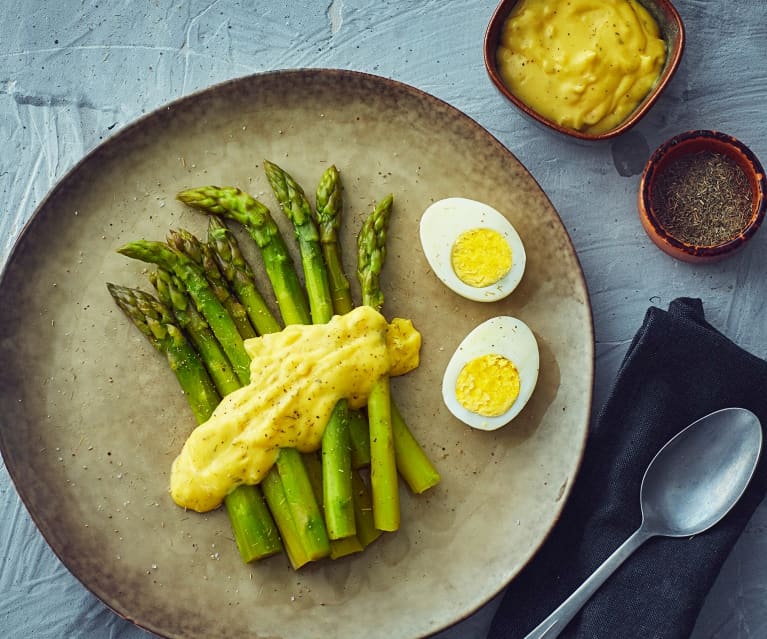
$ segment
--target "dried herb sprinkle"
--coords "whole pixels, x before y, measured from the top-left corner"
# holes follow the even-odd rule
[[[685,155],[672,161],[658,177],[652,191],[653,208],[659,222],[671,236],[688,244],[698,246],[714,246],[736,237],[746,228],[752,216],[752,191],[746,175],[736,162],[724,154],[707,151]]]

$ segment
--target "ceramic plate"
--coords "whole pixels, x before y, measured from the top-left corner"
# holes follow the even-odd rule
[[[593,370],[593,331],[587,289],[569,237],[545,194],[514,156],[476,123],[452,107],[407,85],[365,74],[331,70],[298,70],[263,74],[227,82],[182,99],[139,120],[91,152],[49,194],[24,231],[6,267],[0,287],[0,444],[9,473],[43,536],[72,573],[118,614],[165,637],[414,637],[432,633],[467,616],[498,592],[535,552],[559,515],[581,457],[589,416]],[[383,285],[386,315],[411,318],[423,334],[422,365],[416,372],[392,382],[399,407],[444,478],[438,487],[417,498],[402,488],[403,528],[380,539],[363,554],[312,565],[295,574],[281,555],[250,566],[240,562],[225,515],[220,511],[202,515],[176,508],[167,494],[169,466],[195,422],[166,363],[114,305],[105,287],[107,281],[149,288],[144,265],[118,255],[114,249],[135,238],[163,239],[169,228],[183,227],[203,234],[207,219],[173,199],[179,189],[211,183],[241,186],[268,204],[283,225],[263,174],[263,158],[278,162],[311,192],[325,167],[335,162],[344,177],[346,214],[342,236],[347,272],[354,273],[355,234],[375,200],[393,192],[395,199]],[[467,301],[450,292],[429,269],[418,239],[419,216],[433,200],[453,196],[479,199],[502,211],[513,223],[528,248],[527,273],[511,297],[491,305]],[[534,397],[513,424],[493,433],[474,431],[453,419],[441,401],[441,376],[452,353],[469,330],[490,316],[515,315],[532,327],[541,349],[541,374]],[[249,252],[261,281],[264,275],[256,256]]]

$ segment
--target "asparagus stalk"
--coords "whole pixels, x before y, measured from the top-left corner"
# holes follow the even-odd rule
[[[343,269],[338,238],[343,207],[340,174],[335,166],[331,165],[322,175],[316,191],[316,206],[314,218],[318,228],[323,255],[328,274],[331,297],[335,314],[344,314],[351,311],[354,305],[352,300],[350,284]],[[367,417],[359,410],[349,409],[349,435],[351,448],[352,466],[359,469],[370,464],[370,443]]]
[[[167,240],[168,244],[180,252],[185,254],[200,266],[201,266],[215,295],[229,313],[243,339],[248,339],[256,336],[256,332],[251,324],[244,306],[232,295],[215,259],[214,255],[209,246],[203,243],[191,233],[183,229],[168,232]]]
[[[242,254],[237,239],[218,216],[211,215],[209,219],[208,234],[208,243],[215,255],[219,268],[244,306],[251,321],[258,333],[262,335],[281,331],[281,326],[270,310],[256,285],[255,278],[250,266]]]
[[[370,450],[370,442],[369,427],[367,417],[362,411],[349,409],[349,431],[351,454],[351,461],[353,469],[358,469],[369,466],[371,461]]]
[[[172,321],[170,310],[150,295],[141,291],[107,283],[110,293],[120,307],[156,348],[165,354],[193,411],[197,422],[202,423],[208,419],[221,399],[197,353],[186,340],[182,332]],[[278,553],[282,548],[277,530],[258,488],[251,486],[241,486],[226,497],[225,503],[240,554],[246,563]]]
[[[398,480],[392,430],[390,385],[388,377],[382,377],[373,387],[368,398],[368,413],[371,447],[371,480],[373,499],[373,509],[376,528],[385,531],[394,531],[399,528],[400,518]]]
[[[265,172],[281,208],[293,225],[298,242],[313,324],[327,323],[333,316],[333,305],[326,268],[322,254],[317,227],[312,216],[311,207],[302,189],[290,175],[274,163],[264,161]],[[322,442],[322,458],[325,520],[331,540],[355,535],[355,523],[353,505],[351,477],[351,456],[348,425],[348,406],[346,400],[341,400],[336,405],[324,432]]]
[[[247,563],[279,553],[283,547],[275,520],[282,512],[280,507],[272,507],[270,512],[261,489],[257,486],[241,485],[225,497],[224,503],[241,558]],[[290,539],[289,535],[282,535],[286,539]]]
[[[302,189],[289,174],[275,164],[265,160],[264,164],[265,172],[274,193],[284,213],[292,223],[299,246],[312,322],[317,325],[327,323],[333,315],[333,306],[328,279],[319,239],[319,232],[312,216],[311,207]]]
[[[384,297],[380,284],[380,278],[386,255],[386,238],[393,202],[393,195],[388,195],[376,205],[374,209],[364,222],[357,239],[358,253],[358,261],[357,276],[361,286],[362,303],[380,311],[383,305]]]
[[[400,474],[413,492],[419,495],[440,482],[440,475],[411,432],[408,427],[395,403],[391,402],[391,408],[392,428],[396,462]]]
[[[356,527],[356,536],[331,541],[331,552],[330,557],[334,559],[363,550],[383,533],[375,527],[373,518],[372,499],[370,492],[359,470],[352,470],[353,502]],[[313,453],[304,455],[305,464],[317,499],[320,503],[323,498],[322,477],[322,463],[319,457]]]
[[[315,497],[321,508],[324,510],[324,494],[322,474],[323,474],[321,457],[316,453],[308,453],[303,455],[304,462],[306,467]],[[364,548],[356,534],[342,539],[330,539],[330,559],[336,559],[351,554],[362,551]],[[358,515],[355,509],[355,518]]]
[[[368,399],[368,413],[371,447],[371,483],[375,526],[380,530],[393,531],[399,529],[400,515],[398,481],[392,429],[390,388],[388,376],[384,376],[375,383]],[[380,287],[380,276],[386,253],[386,233],[392,206],[393,199],[390,194],[379,203],[365,221],[358,237],[358,265],[357,274],[361,287],[363,304],[380,310],[383,304],[383,293]]]
[[[324,555],[327,551],[321,544],[318,550],[314,541],[316,535],[309,536],[302,526],[308,526],[312,531],[317,527],[311,520],[312,516],[319,517],[319,507],[303,506],[301,493],[292,492],[283,485],[299,485],[305,480],[300,464],[294,463],[290,465],[283,465],[282,476],[274,467],[268,472],[272,488],[267,495],[267,501],[282,534],[291,564],[296,569],[308,561]],[[242,555],[246,557],[244,549],[249,548],[258,541],[261,532],[257,525],[261,521],[261,517],[247,517],[248,510],[255,510],[257,514],[262,507],[269,516],[260,490],[251,486],[240,486],[225,497],[225,504],[231,520],[236,539]],[[235,376],[231,383],[221,389],[222,394],[227,394],[242,386]],[[205,353],[209,357],[208,368],[215,368],[220,365],[214,349]],[[309,552],[305,551],[306,539],[309,539]],[[275,477],[280,485],[278,490],[274,485]],[[280,457],[291,454],[281,450]],[[300,517],[308,517],[309,524]],[[219,351],[224,358],[223,351]],[[296,499],[300,500],[296,506]]]
[[[285,550],[292,567],[296,570],[310,561],[309,557],[299,537],[297,528],[291,512],[282,482],[278,473],[270,471],[261,482],[262,490],[279,529],[281,533]]]
[[[221,215],[243,223],[259,248],[285,323],[309,323],[310,317],[305,297],[282,236],[266,207],[238,189],[220,189],[216,186],[184,191],[178,195],[179,199],[210,214]],[[281,449],[276,464],[285,497],[290,507],[297,535],[306,555],[310,561],[329,554],[327,533],[320,509],[307,487],[308,481],[300,455],[294,449]],[[272,491],[266,495],[275,495],[278,491]]]
[[[265,269],[273,287],[284,323],[289,324],[308,324],[311,320],[307,301],[283,238],[267,207],[239,189],[232,187],[205,186],[180,192],[177,196],[182,202],[212,214],[235,220],[244,226],[259,248],[262,256]]]
[[[277,457],[276,466],[295,525],[300,542],[310,561],[330,555],[330,543],[320,509],[312,489],[311,483],[300,453],[296,450],[291,448],[283,448]]]
[[[440,480],[440,475],[412,434],[396,405],[391,399],[390,416],[392,427],[392,435],[397,469],[412,491],[419,494],[436,485]],[[360,251],[360,264],[363,271],[360,275],[364,303],[380,309],[383,303],[383,296],[378,279],[385,257],[385,239],[387,218],[376,221],[371,214],[371,228],[367,237],[363,237],[365,230],[360,234],[360,239],[364,244]],[[386,208],[386,199],[378,206]],[[380,393],[383,401],[383,389],[375,389]],[[376,246],[380,246],[382,250],[378,251]]]
[[[331,539],[339,539],[354,536],[356,532],[351,477],[352,468],[349,429],[349,412],[346,400],[340,400],[335,407],[322,438],[323,501],[327,528]]]
[[[201,267],[184,254],[161,242],[144,240],[138,240],[125,245],[117,251],[122,254],[145,262],[152,263],[174,273],[183,284],[194,301],[197,308],[206,320],[230,361],[239,380],[244,384],[249,383],[250,373],[249,368],[250,360],[244,349],[242,338],[228,313],[215,295]]]
[[[115,302],[134,324],[149,340],[156,349],[165,355],[182,388],[198,423],[207,419],[209,407],[217,405],[219,398],[212,381],[199,357],[179,327],[175,324],[171,311],[163,304],[151,295],[139,289],[132,289],[114,284],[108,282],[107,287]]]
[[[290,545],[300,544],[308,561],[313,561],[326,556],[331,552],[327,533],[320,508],[313,496],[307,474],[299,453],[293,449],[281,449],[274,468],[269,472],[278,474],[284,495],[284,504],[289,508],[294,526],[289,529],[288,535],[292,535],[294,529],[296,534],[296,542]],[[194,259],[194,252],[198,250],[204,255],[206,246],[199,243],[194,237],[181,231],[170,243],[178,248],[180,240],[187,248],[187,254]],[[211,284],[221,290],[219,299],[224,296],[232,297],[226,283],[222,278]],[[217,267],[213,268],[209,266],[204,269],[209,278],[220,272]],[[281,500],[283,494],[274,492],[269,495],[277,494]],[[244,339],[250,336],[241,334]]]
[[[374,520],[372,496],[359,471],[353,469],[352,474],[353,496],[354,502],[357,537],[362,545],[365,548],[383,534],[380,530],[376,528]]]
[[[240,387],[237,377],[220,345],[205,319],[197,310],[182,285],[174,275],[161,267],[148,276],[155,289],[161,302],[171,309],[178,324],[186,332],[201,358],[219,394],[223,396]]]
[[[342,189],[339,172],[335,166],[331,165],[324,173],[320,180],[316,192],[316,206],[314,218],[317,224],[324,259],[327,269],[329,285],[335,314],[344,314],[352,310],[353,306],[350,284],[343,269],[338,239],[342,210]]]

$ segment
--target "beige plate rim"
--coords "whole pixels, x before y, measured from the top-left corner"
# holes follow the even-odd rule
[[[0,298],[10,294],[5,290],[9,272],[26,237],[34,231],[43,211],[66,189],[69,182],[96,156],[107,148],[113,149],[136,132],[148,126],[162,112],[169,110],[181,112],[208,96],[237,87],[265,81],[283,81],[287,83],[308,78],[329,78],[339,82],[354,81],[368,82],[380,87],[382,91],[395,91],[444,111],[496,147],[495,152],[505,154],[510,161],[519,162],[510,150],[472,118],[444,101],[421,90],[399,81],[357,71],[321,68],[270,71],[239,77],[209,86],[169,102],[133,121],[91,149],[65,173],[42,200],[18,236],[0,275]],[[530,548],[524,560],[483,594],[482,598],[454,612],[452,617],[440,619],[437,625],[429,628],[430,633],[450,626],[468,617],[500,591],[536,552],[558,519],[580,463],[585,445],[593,393],[594,365],[594,339],[593,320],[585,279],[573,245],[561,220],[542,189],[541,195],[554,213],[551,222],[558,237],[564,236],[563,243],[575,266],[574,280],[581,289],[585,302],[583,334],[589,338],[590,344],[584,343],[586,355],[583,362],[585,383],[582,390],[584,394],[576,448],[571,455],[572,466],[568,481],[563,484],[558,502],[551,514],[551,524]],[[51,542],[49,524],[44,515],[31,506],[29,498],[32,491],[24,482],[23,474],[16,466],[10,450],[4,425],[0,425],[0,448],[10,476],[22,500],[36,525],[56,555],[80,582],[118,615],[147,630],[165,636],[154,620],[142,619],[140,614],[123,606],[120,600],[90,583],[88,575],[73,567],[71,559],[60,543]],[[528,170],[519,164],[527,180],[540,188]],[[0,379],[0,394],[5,390]]]

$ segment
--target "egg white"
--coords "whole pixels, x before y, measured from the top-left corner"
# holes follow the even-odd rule
[[[472,301],[490,302],[502,299],[510,294],[521,281],[526,266],[526,253],[520,237],[515,229],[505,216],[489,205],[468,198],[453,197],[437,201],[427,208],[420,221],[420,239],[427,261],[438,278],[448,287],[456,293]],[[487,228],[498,232],[510,246],[512,254],[512,264],[508,273],[497,282],[485,287],[475,287],[462,282],[454,271],[451,262],[451,253],[454,243],[461,234],[476,228]]]
[[[539,370],[539,349],[534,335],[528,326],[517,318],[506,316],[499,316],[490,319],[474,328],[463,340],[456,350],[448,364],[443,377],[442,391],[444,403],[454,416],[471,427],[488,431],[495,430],[508,423],[515,418],[529,401],[537,382]],[[455,392],[457,378],[464,366],[473,359],[488,354],[495,354],[505,357],[515,365],[520,377],[520,392],[513,404],[503,415],[486,417],[465,409],[458,401]]]

